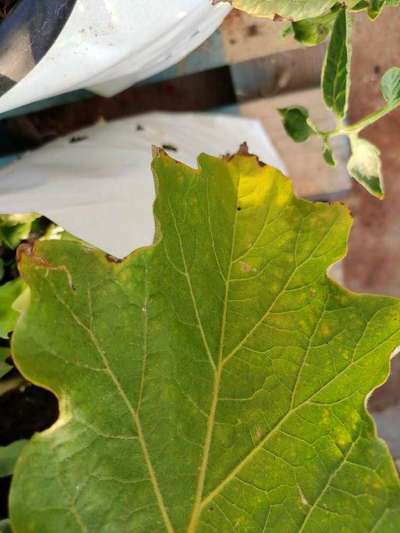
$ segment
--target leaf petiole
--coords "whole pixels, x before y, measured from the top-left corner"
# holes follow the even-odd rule
[[[400,100],[394,103],[388,103],[378,110],[369,114],[359,121],[353,124],[346,126],[342,124],[344,123],[339,123],[336,129],[329,132],[320,132],[320,134],[327,135],[332,138],[341,135],[346,135],[348,136],[360,133],[362,130],[371,125],[395,109],[400,105]]]

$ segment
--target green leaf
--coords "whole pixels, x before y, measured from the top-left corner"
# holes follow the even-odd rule
[[[380,155],[378,148],[369,142],[356,136],[350,136],[352,154],[347,166],[349,174],[372,194],[381,199],[384,195]]]
[[[309,114],[307,109],[301,106],[291,106],[286,108],[282,108],[278,110],[282,118],[284,128],[289,136],[296,142],[305,142],[309,137],[315,133],[309,123]]]
[[[339,3],[343,4],[343,2],[337,2],[337,0],[230,0],[234,7],[256,16],[272,18],[282,17],[294,21],[309,18],[317,17],[328,13],[331,8]],[[357,4],[358,0],[348,0],[344,2],[349,8]]]
[[[18,310],[14,306],[15,302],[27,287],[21,278],[17,278],[0,286],[0,338],[7,339],[10,332],[14,330],[15,324],[19,314]]]
[[[32,224],[39,216],[35,214],[18,214],[14,215],[0,215],[0,242],[9,248],[14,249],[19,245],[21,241],[28,238],[32,228]]]
[[[67,532],[260,532],[292,533],[326,531],[355,533],[400,531],[400,484],[386,445],[376,437],[375,425],[365,409],[366,397],[388,377],[390,355],[400,343],[400,304],[397,299],[351,294],[326,277],[326,268],[345,255],[351,218],[342,204],[313,203],[293,197],[291,183],[278,170],[260,165],[254,156],[239,155],[225,160],[201,155],[198,170],[191,169],[161,153],[155,157],[157,233],[154,246],[137,251],[118,264],[98,252],[72,241],[44,241],[21,253],[20,269],[32,292],[31,304],[19,321],[13,340],[13,355],[20,370],[30,380],[55,392],[61,405],[58,423],[28,443],[17,464],[11,491],[11,521],[14,533]]]
[[[341,9],[338,13],[333,28],[331,38],[325,58],[322,74],[322,87],[324,100],[326,104],[339,118],[343,118],[347,111],[350,86],[351,44],[351,16],[345,9]]]
[[[325,140],[323,146],[323,157],[326,163],[331,166],[336,166],[336,161],[333,152],[332,148],[329,143],[329,142]]]
[[[392,67],[386,71],[381,80],[381,91],[384,98],[389,104],[395,106],[400,102],[400,67]]]
[[[351,8],[352,12],[356,12],[361,11],[368,9],[369,4],[369,0],[361,0],[358,2]]]
[[[7,446],[0,446],[0,478],[12,475],[14,471],[15,465],[21,453],[27,442],[26,440],[18,440]]]
[[[8,364],[6,362],[7,358],[11,355],[10,353],[10,349],[7,347],[0,347],[0,379],[4,377],[11,369],[12,367]]]
[[[332,11],[326,15],[309,19],[305,19],[292,22],[292,34],[296,40],[307,46],[313,46],[322,43],[331,33],[336,16],[335,11]]]
[[[384,0],[369,0],[368,4],[368,14],[369,18],[373,20],[377,18],[383,9],[385,5],[386,1]]]
[[[232,0],[232,5],[237,8],[245,11],[253,15],[258,16],[272,18],[277,16],[293,20],[297,20],[314,17],[325,14],[338,0],[313,0],[305,2],[302,0]]]

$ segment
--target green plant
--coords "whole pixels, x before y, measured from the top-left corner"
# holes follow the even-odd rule
[[[306,532],[330,531],[389,532],[400,529],[400,486],[392,460],[383,442],[376,438],[373,422],[365,410],[365,398],[388,376],[390,356],[400,343],[400,302],[393,298],[351,294],[326,276],[326,269],[345,254],[351,219],[345,207],[299,200],[293,194],[291,184],[280,172],[243,153],[227,160],[201,155],[196,171],[158,152],[153,163],[157,192],[155,211],[157,230],[154,246],[137,251],[121,262],[111,261],[104,253],[74,241],[45,241],[24,245],[20,255],[20,270],[31,291],[31,301],[18,322],[13,338],[14,361],[26,378],[55,392],[60,402],[60,418],[52,428],[34,437],[24,448],[16,466],[11,495],[11,528],[14,533],[43,532],[269,531]]]
[[[373,145],[358,136],[364,129],[400,105],[400,68],[394,66],[383,75],[381,82],[381,90],[385,103],[383,107],[354,124],[347,124],[347,111],[350,88],[351,56],[351,17],[354,12],[365,11],[373,22],[385,7],[394,7],[400,4],[399,0],[363,0],[338,2],[334,0],[231,0],[232,5],[257,16],[288,19],[292,22],[284,34],[290,34],[301,43],[308,46],[317,45],[330,38],[321,79],[323,97],[327,106],[335,114],[337,121],[336,127],[331,131],[321,131],[309,116],[309,111],[302,107],[293,106],[280,110],[286,131],[295,142],[305,142],[312,134],[321,137],[324,158],[328,165],[336,165],[330,142],[333,137],[344,135],[349,138],[352,154],[348,164],[349,174],[372,194],[383,199],[384,191],[379,150]]]
[[[0,215],[0,353],[0,398],[17,389],[28,384],[16,373],[12,361],[9,335],[13,332],[18,317],[29,301],[29,290],[23,280],[19,277],[16,263],[16,248],[23,242],[32,242],[36,239],[42,239],[65,238],[65,231],[61,235],[60,228],[54,231],[55,226],[35,214],[25,214],[21,215]],[[6,446],[0,446],[0,478],[11,475],[16,461],[25,442],[24,440],[18,440]],[[0,521],[0,531],[7,527]]]
[[[39,236],[39,226],[38,222],[39,216],[35,214],[25,214],[21,215],[0,215],[0,245],[1,249],[0,262],[0,339],[6,340],[10,334],[14,329],[17,318],[19,314],[19,303],[26,286],[22,280],[18,275],[16,264],[15,250],[21,242],[26,240],[31,237],[34,238]],[[1,363],[0,368],[6,368],[5,363]],[[3,347],[3,354],[7,353],[7,348]]]

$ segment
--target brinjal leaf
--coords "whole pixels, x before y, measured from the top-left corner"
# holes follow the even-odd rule
[[[16,321],[19,315],[18,309],[15,309],[14,304],[26,288],[25,284],[21,278],[17,278],[0,286],[0,338],[6,339],[11,331],[14,329]]]
[[[400,67],[393,67],[388,69],[382,77],[381,84],[381,91],[384,98],[389,105],[393,106],[397,105],[400,101]]]
[[[12,475],[17,460],[22,450],[26,444],[27,440],[19,440],[12,443],[7,446],[0,446],[0,477],[3,477]]]
[[[344,205],[315,203],[295,198],[290,181],[278,171],[243,153],[224,160],[201,154],[198,169],[191,169],[159,152],[153,163],[157,193],[155,208],[157,231],[154,245],[117,262],[77,241],[43,241],[20,249],[20,269],[31,290],[31,302],[18,321],[13,340],[13,358],[25,378],[54,392],[59,399],[60,417],[53,427],[30,440],[17,462],[10,498],[11,522],[14,533],[227,532],[394,532],[400,530],[400,483],[386,445],[376,437],[375,426],[365,407],[367,395],[388,377],[390,356],[400,343],[400,302],[393,298],[352,294],[327,278],[326,269],[345,255],[351,219]]]
[[[307,109],[302,106],[291,106],[286,108],[282,108],[278,110],[281,116],[286,133],[296,142],[305,142],[309,137],[315,133],[309,124],[309,114]]]
[[[332,31],[330,42],[326,53],[321,82],[324,100],[326,104],[339,118],[343,118],[346,114],[347,110],[350,86],[351,47],[351,17],[347,10],[343,8],[338,11]]]
[[[234,7],[242,10],[259,17],[276,18],[280,17],[295,21],[308,18],[317,17],[329,13],[330,9],[338,3],[338,0],[229,0]],[[356,5],[358,0],[348,0],[341,3],[351,8]]]
[[[378,148],[367,140],[361,138],[356,135],[351,135],[350,139],[352,154],[348,162],[347,166],[349,174],[373,195],[381,199],[384,195],[382,170],[381,165],[380,152]]]

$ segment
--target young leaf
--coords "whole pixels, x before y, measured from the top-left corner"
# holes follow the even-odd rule
[[[307,109],[301,106],[291,106],[286,108],[282,108],[278,110],[282,118],[284,128],[289,136],[296,142],[305,142],[310,136],[314,134],[314,130],[309,126],[309,114]]]
[[[296,40],[307,46],[314,46],[319,44],[326,40],[326,39],[330,34],[336,17],[335,10],[325,15],[310,19],[306,19],[295,21],[291,24],[292,29],[291,33]]]
[[[400,67],[392,67],[386,71],[381,80],[381,91],[384,98],[390,106],[394,106],[400,102]]]
[[[10,332],[14,329],[16,321],[20,313],[13,306],[14,302],[18,299],[26,287],[25,284],[21,278],[16,279],[8,282],[0,286],[0,338],[7,339]]]
[[[101,253],[70,241],[43,241],[20,252],[20,269],[31,289],[31,303],[18,322],[13,341],[14,358],[24,376],[56,393],[60,403],[60,418],[52,428],[32,438],[18,460],[11,491],[11,522],[14,533],[43,532],[230,532],[234,531],[290,533],[322,531],[397,531],[400,527],[400,483],[386,446],[376,436],[375,427],[365,408],[366,396],[388,377],[390,355],[400,343],[400,302],[392,298],[356,295],[343,290],[326,276],[326,268],[344,256],[351,221],[347,209],[340,204],[313,203],[295,198],[289,181],[277,170],[259,164],[254,156],[241,155],[225,160],[201,155],[198,170],[191,169],[161,153],[155,157],[157,234],[154,247],[136,251],[120,264],[109,260]]]
[[[349,174],[373,195],[381,199],[384,195],[380,155],[378,148],[368,141],[357,136],[351,136],[350,138],[352,153],[347,166]]]
[[[352,12],[356,12],[360,11],[367,10],[369,6],[369,1],[371,0],[361,0],[352,6],[351,10]]]
[[[18,215],[0,215],[0,243],[2,243],[10,249],[14,249],[19,245],[21,241],[27,238],[31,232],[32,224],[39,216],[35,214],[24,214]]]
[[[333,28],[331,38],[325,58],[322,74],[322,87],[324,100],[327,106],[340,118],[344,117],[347,110],[350,85],[351,43],[351,17],[347,10],[343,8],[338,11]]]
[[[14,471],[14,468],[18,458],[27,442],[26,440],[19,440],[7,446],[0,446],[0,477],[3,477],[12,475]]]
[[[329,143],[328,141],[325,141],[323,145],[323,157],[326,163],[331,166],[335,166],[336,165],[336,161],[333,152],[332,148]]]
[[[385,6],[386,0],[369,0],[368,11],[368,15],[371,20],[373,20],[377,18]]]

